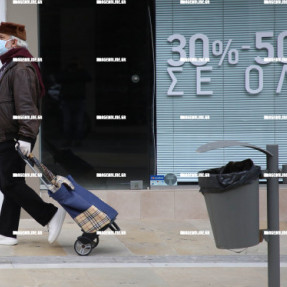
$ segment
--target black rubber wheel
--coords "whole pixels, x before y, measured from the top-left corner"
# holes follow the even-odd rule
[[[98,246],[99,242],[99,236],[97,236],[94,240],[93,242],[94,244],[93,248],[96,248]]]
[[[80,236],[75,242],[74,247],[75,252],[79,255],[81,256],[85,256],[89,255],[94,247],[95,243],[91,240],[88,238]]]

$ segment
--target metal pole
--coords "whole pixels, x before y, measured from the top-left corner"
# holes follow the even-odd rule
[[[285,164],[283,164],[282,167],[282,173],[287,173],[287,165]],[[283,182],[281,183],[286,184],[287,184],[287,177],[283,177]]]
[[[279,177],[271,177],[267,179],[267,205],[268,227],[268,231],[280,231],[279,224]],[[280,242],[279,235],[269,235],[268,238],[268,287],[280,287]],[[273,156],[267,156],[267,169],[268,173],[278,173],[279,169],[278,164],[278,145],[267,145],[266,147],[267,151],[272,152]]]

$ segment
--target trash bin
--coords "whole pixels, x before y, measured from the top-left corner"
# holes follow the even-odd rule
[[[224,249],[230,249],[243,248],[253,246],[260,242],[259,223],[259,177],[261,173],[261,168],[255,165],[251,159],[247,159],[239,162],[230,162],[226,165],[221,167],[208,170],[200,171],[200,173],[209,173],[210,177],[199,177],[199,181],[200,191],[204,196],[217,248]]]

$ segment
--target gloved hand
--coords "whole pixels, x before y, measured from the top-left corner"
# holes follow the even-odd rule
[[[30,154],[31,150],[31,143],[25,141],[19,140],[18,141],[15,146],[16,151],[17,149],[18,144],[19,142],[19,146],[22,153],[27,156]]]

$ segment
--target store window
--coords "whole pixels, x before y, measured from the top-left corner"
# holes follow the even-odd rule
[[[237,140],[265,148],[266,144],[278,144],[280,149],[280,165],[287,163],[287,116],[286,112],[287,100],[287,60],[287,27],[287,5],[270,5],[261,0],[235,0],[197,1],[204,4],[180,4],[185,1],[163,0],[156,0],[157,34],[156,38],[157,88],[157,152],[158,174],[174,173],[180,182],[195,182],[199,179],[195,175],[198,171],[225,164],[226,162],[252,158],[256,163],[264,168],[266,158],[254,150],[232,148],[216,150],[205,153],[196,153],[197,148],[204,144],[219,140]],[[264,62],[264,58],[273,58],[274,61]],[[278,59],[286,57],[284,61],[277,61]]]
[[[129,189],[131,180],[143,180],[143,187],[149,186],[149,176],[154,173],[154,121],[153,114],[154,90],[153,35],[153,5],[151,1],[129,1],[124,5],[99,5],[93,0],[78,1],[74,0],[65,1],[45,0],[39,7],[40,37],[40,53],[43,60],[42,67],[47,93],[43,102],[43,118],[41,132],[41,157],[43,162],[56,173],[64,175],[71,174],[81,185],[91,189]]]

